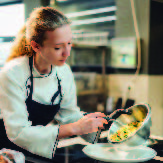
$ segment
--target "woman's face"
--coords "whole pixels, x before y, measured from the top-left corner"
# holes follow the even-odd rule
[[[43,43],[43,44],[44,45],[39,47],[39,51],[37,53],[40,59],[45,60],[43,61],[47,64],[50,64],[60,66],[62,66],[65,62],[68,56],[70,56],[72,37],[72,35],[71,30],[69,25],[65,25],[61,27],[56,29],[53,31],[46,31],[46,39]]]

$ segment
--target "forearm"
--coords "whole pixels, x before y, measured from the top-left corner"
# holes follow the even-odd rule
[[[77,126],[75,121],[74,123],[64,124],[65,125],[60,125],[58,138],[60,139],[75,135],[81,135],[80,127],[79,129]]]

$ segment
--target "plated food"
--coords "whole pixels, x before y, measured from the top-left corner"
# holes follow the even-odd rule
[[[110,135],[110,140],[113,142],[118,142],[126,139],[131,135],[137,130],[140,125],[141,127],[142,122],[138,121],[134,122],[133,122],[129,124],[125,125],[119,129],[116,133]]]

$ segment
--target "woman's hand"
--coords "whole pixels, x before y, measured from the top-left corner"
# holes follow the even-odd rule
[[[102,129],[104,128],[103,124],[108,124],[107,120],[101,117],[103,117],[107,116],[103,113],[99,112],[94,112],[96,113],[91,113],[86,115],[76,122],[62,125],[60,125],[58,138],[60,139],[63,138],[75,135],[82,135],[94,132],[96,132],[100,129]]]
[[[103,123],[104,124],[108,124],[107,120],[101,117],[103,117],[107,116],[103,113],[99,112],[94,112],[96,113],[92,113],[88,114],[76,122],[74,124],[74,129],[76,133],[76,135],[81,135],[90,133],[95,132],[96,132],[100,129],[104,129]]]

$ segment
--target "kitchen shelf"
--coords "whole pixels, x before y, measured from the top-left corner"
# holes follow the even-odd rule
[[[79,43],[73,42],[72,47],[75,48],[91,48],[96,49],[102,47],[109,48],[110,47],[110,43],[109,40],[107,44],[101,44],[103,43],[99,44],[101,43],[95,43],[91,44],[90,42],[84,43]]]
[[[95,95],[102,94],[104,92],[101,90],[85,90],[84,91],[80,91],[76,94],[79,96],[90,95]]]

